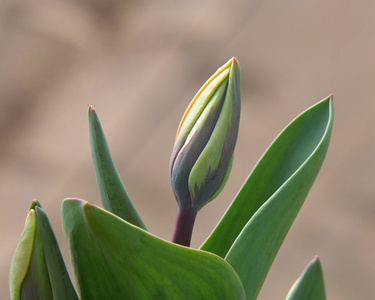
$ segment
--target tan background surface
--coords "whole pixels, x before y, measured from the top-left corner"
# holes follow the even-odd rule
[[[374,163],[375,125],[374,115],[375,69],[375,4],[374,0],[250,1],[120,1],[113,0],[41,1],[3,0],[0,4],[0,178],[1,207],[0,212],[0,283],[1,299],[8,299],[8,274],[11,258],[23,228],[28,207],[33,198],[39,199],[49,216],[67,261],[68,257],[61,228],[60,207],[63,198],[79,197],[100,205],[89,149],[87,107],[93,105],[99,115],[119,171],[134,202],[150,231],[166,239],[172,236],[176,206],[169,184],[168,163],[178,122],[188,103],[205,80],[232,56],[236,56],[241,63],[243,105],[240,131],[232,174],[223,193],[199,214],[193,238],[193,246],[198,247],[215,225],[261,155],[276,136],[295,116],[332,92],[335,100],[335,122],[330,148],[321,172],[276,259],[258,299],[283,299],[292,284],[316,253],[321,257],[329,299],[371,299],[375,296],[374,187],[375,178]]]

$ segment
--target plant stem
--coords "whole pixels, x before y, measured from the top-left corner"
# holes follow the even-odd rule
[[[174,243],[189,247],[190,245],[192,233],[197,212],[197,210],[191,207],[185,208],[178,207],[177,219],[176,220],[175,229],[172,241]]]

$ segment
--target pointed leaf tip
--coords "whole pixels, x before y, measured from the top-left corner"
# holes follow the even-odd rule
[[[96,112],[92,105],[90,105],[88,111],[89,117],[89,119],[92,114],[96,114]]]
[[[104,208],[112,212],[122,218],[144,229],[147,229],[132,203],[113,161],[106,138],[97,114],[92,107],[89,110],[89,128],[91,152],[98,186],[101,198]]]
[[[326,296],[325,291],[323,274],[321,264],[319,259],[317,255],[316,255],[313,260],[309,263],[303,272],[300,276],[295,282],[289,291],[286,300],[326,300]]]

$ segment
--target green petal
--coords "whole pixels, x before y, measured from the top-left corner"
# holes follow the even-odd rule
[[[90,105],[89,112],[89,120],[90,142],[93,162],[98,186],[101,198],[104,208],[131,223],[141,228],[146,229],[146,227],[134,206],[125,188],[114,164],[110,152],[103,130],[98,117],[94,109]]]
[[[35,228],[35,232],[32,251],[30,261],[27,270],[27,272],[22,283],[21,290],[21,299],[27,299],[34,300],[32,299],[48,300],[53,299],[52,291],[50,281],[48,270],[45,259],[43,246],[42,237],[39,224],[37,215],[34,211],[31,215],[35,215],[36,221]]]
[[[223,81],[228,77],[229,71],[229,67],[231,66],[233,59],[231,59],[224,65],[217,70],[207,81],[200,89],[191,102],[185,112],[182,118],[178,128],[176,136],[176,140],[179,138],[185,139],[198,119],[213,95],[216,91],[222,84]]]
[[[241,282],[231,266],[220,258],[213,254],[184,247],[164,241],[102,209],[80,200],[64,200],[62,209],[64,230],[68,244],[72,254],[72,262],[80,290],[81,299],[135,299],[245,299],[244,293]]]
[[[201,207],[211,201],[219,194],[217,191],[222,189],[227,181],[222,179],[228,179],[231,168],[231,164],[233,157],[233,153],[238,135],[241,103],[240,92],[240,68],[238,62],[233,59],[233,63],[231,64],[228,82],[226,86],[225,97],[220,113],[210,138],[206,144],[202,152],[196,161],[190,173],[189,180],[189,185],[193,200],[196,198],[198,202],[203,199],[203,203],[198,203],[197,207]],[[203,189],[200,188],[204,185]]]
[[[10,272],[10,283],[11,299],[38,299],[73,300],[78,299],[71,282],[64,263],[55,237],[47,216],[41,207],[39,202],[35,200],[31,204],[24,231],[14,256]]]
[[[285,300],[325,300],[326,298],[324,284],[323,274],[321,265],[318,257],[315,257],[307,266],[304,271],[301,275],[293,285],[288,294]]]

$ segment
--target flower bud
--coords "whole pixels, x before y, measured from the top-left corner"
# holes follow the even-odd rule
[[[28,299],[66,299],[79,300],[71,282],[60,252],[56,239],[47,216],[38,201],[34,200],[31,205],[25,224],[24,230],[12,260],[9,278],[11,300]]]
[[[197,211],[207,203],[216,197],[225,185],[230,172],[239,128],[240,108],[240,67],[236,58],[232,58],[213,75],[201,88],[191,102],[182,118],[178,128],[170,162],[170,179],[174,193],[180,207],[193,208]]]

